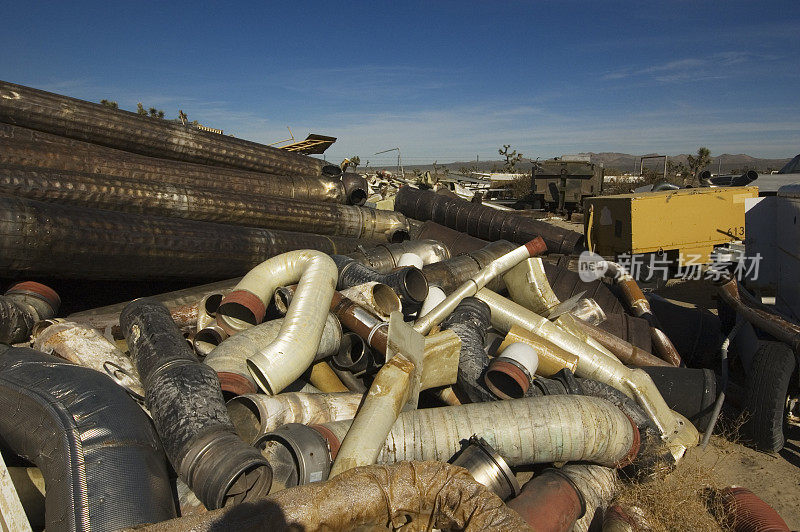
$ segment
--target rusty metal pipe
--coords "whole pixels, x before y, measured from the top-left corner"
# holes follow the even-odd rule
[[[6,165],[105,175],[129,179],[137,179],[144,184],[181,187],[192,186],[215,192],[222,198],[227,192],[269,197],[279,196],[301,200],[346,203],[348,195],[344,182],[335,176],[282,175],[227,168],[149,157],[14,126],[0,122],[0,162]]]
[[[570,532],[574,525],[586,512],[586,503],[584,497],[570,477],[558,469],[550,468],[535,476],[523,486],[522,492],[518,496],[507,502],[507,505],[521,515],[530,526],[551,532]]]
[[[661,366],[674,367],[672,364],[661,359],[596,326],[581,320],[575,320],[574,324],[579,327],[582,332],[599,342],[601,345],[610,351],[625,364],[639,367],[648,366]]]
[[[603,261],[606,267],[605,276],[610,278],[620,289],[624,300],[633,314],[648,321],[651,328],[651,336],[654,349],[662,359],[675,366],[681,366],[681,357],[677,350],[664,332],[648,301],[644,295],[633,277],[619,264],[608,261]]]
[[[408,222],[402,214],[396,212],[327,202],[315,202],[275,196],[256,195],[249,191],[245,192],[210,190],[190,184],[176,185],[143,182],[140,178],[115,177],[103,174],[0,165],[0,194],[27,198],[33,200],[146,215],[172,217],[193,220],[362,239],[398,242],[408,239]]]
[[[759,308],[755,308],[743,302],[739,294],[737,280],[733,278],[719,287],[718,292],[722,299],[746,320],[756,327],[791,347],[795,353],[800,353],[800,326],[789,322],[776,315]]]
[[[121,110],[110,109],[102,105],[6,82],[0,81],[0,121],[72,138],[146,155],[224,167],[241,168],[264,172],[317,175],[338,170],[321,160],[229,136],[201,131],[197,128]]]
[[[315,249],[328,253],[347,253],[357,248],[358,241],[349,239],[157,217],[149,217],[109,211],[102,211],[0,196],[0,273],[6,276],[38,275],[62,278],[103,279],[197,278],[230,277],[240,275],[267,258],[295,249]]]
[[[430,190],[420,190],[405,186],[400,188],[396,196],[395,209],[412,218],[424,221],[430,220],[479,238],[491,241],[504,239],[521,245],[539,236],[544,240],[549,252],[570,254],[579,250],[583,245],[583,235],[574,231],[565,230],[544,222],[525,217],[513,211],[499,211],[480,204],[468,202],[458,198],[445,197]]]

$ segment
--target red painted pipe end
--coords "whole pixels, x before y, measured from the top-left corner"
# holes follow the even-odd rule
[[[43,284],[31,281],[27,281],[14,284],[6,292],[6,294],[25,294],[33,296],[43,300],[48,303],[55,313],[57,312],[60,306],[61,302],[60,298],[56,292],[51,288]]]
[[[218,372],[217,375],[219,379],[221,388],[223,392],[227,392],[234,395],[241,395],[257,393],[257,388],[246,378],[238,374],[227,372]]]
[[[533,257],[546,253],[547,247],[544,241],[541,237],[536,237],[525,244],[525,246],[528,251],[530,256]]]
[[[620,469],[633,463],[639,452],[641,444],[641,435],[639,429],[630,417],[626,416],[631,425],[633,433],[633,441],[630,450],[625,456],[613,466]]]
[[[484,377],[484,381],[489,390],[499,398],[504,399],[511,399],[524,397],[531,384],[529,376],[518,366],[501,357],[497,357],[491,362]]]
[[[260,324],[264,319],[266,312],[266,307],[259,297],[252,293],[246,290],[234,290],[223,298],[217,310],[218,315],[234,318],[255,325]],[[224,319],[217,321],[221,328],[229,335],[235,334],[236,330],[230,330]]]
[[[776,511],[768,504],[748,489],[741,487],[728,487],[721,491],[724,506],[729,516],[733,518],[734,529],[738,532],[789,532],[789,527]]]
[[[338,454],[338,452],[341,446],[341,442],[337,436],[333,432],[323,425],[310,425],[310,428],[314,429],[324,437],[327,442],[330,454],[331,460],[335,460]]]

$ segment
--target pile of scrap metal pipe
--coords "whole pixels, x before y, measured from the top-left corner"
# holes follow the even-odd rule
[[[565,267],[545,261],[547,252],[580,251],[582,236],[508,211],[493,211],[431,192],[402,188],[396,213],[361,206],[370,192],[363,179],[343,176],[320,160],[0,81],[0,278],[12,281],[0,300],[0,478],[10,478],[0,493],[2,523],[40,523],[48,529],[216,530],[222,528],[317,529],[346,530],[362,526],[522,530],[587,530],[591,521],[619,515],[608,509],[626,476],[672,465],[700,440],[695,425],[715,395],[713,373],[673,366],[658,322],[628,277],[621,301],[604,279],[587,283]],[[179,290],[161,294],[141,293],[131,302],[108,295],[99,309],[61,298],[48,284],[105,280],[180,279]],[[36,503],[5,469],[35,470],[48,486]],[[522,486],[517,476],[531,470],[534,477]]]

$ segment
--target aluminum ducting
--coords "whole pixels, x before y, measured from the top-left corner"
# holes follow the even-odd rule
[[[176,516],[165,458],[159,439],[146,414],[124,391],[103,374],[27,348],[16,348],[0,353],[0,441],[4,447],[32,462],[41,470],[46,484],[45,512],[47,530],[110,531],[169,519]]]
[[[417,230],[413,231],[412,238],[417,239],[432,239],[440,242],[450,250],[452,256],[456,256],[478,250],[486,246],[489,242],[485,240],[474,237],[466,233],[449,228],[431,221],[425,221]]]
[[[101,211],[14,198],[0,198],[0,272],[7,276],[24,275],[44,275],[62,278],[101,279],[197,278],[232,277],[241,274],[267,258],[295,249],[317,249],[329,253],[347,253],[357,248],[358,241],[349,239],[157,217],[148,217],[109,211]]]
[[[2,165],[0,169],[0,194],[54,203],[152,216],[161,216],[252,227],[347,237],[366,240],[380,240],[398,242],[408,239],[408,223],[403,215],[397,212],[333,203],[307,201],[275,196],[257,196],[249,192],[216,191],[203,189],[192,184],[176,185],[143,182],[140,178],[123,178],[94,173],[73,172],[31,167],[14,167]]]
[[[634,459],[639,449],[639,432],[630,420],[616,407],[607,401],[593,397],[561,395],[469,404],[460,406],[429,408],[404,412],[399,415],[378,457],[378,463],[391,463],[406,460],[449,460],[461,447],[461,442],[476,434],[484,438],[512,467],[540,463],[567,461],[587,461],[615,467],[627,464]],[[321,432],[328,440],[332,453],[336,452],[350,425],[349,420],[322,424]],[[555,420],[559,422],[548,423],[543,420]]]
[[[227,193],[285,197],[302,200],[341,203],[347,203],[347,192],[344,184],[338,177],[325,175],[317,176],[279,175],[154,158],[6,124],[0,123],[0,162],[5,165],[23,166],[92,174],[99,174],[137,180],[144,184],[182,187],[187,186],[199,187],[223,197]]]
[[[239,332],[223,341],[206,356],[204,363],[215,370],[219,379],[222,391],[237,395],[256,393],[257,385],[248,368],[247,359],[257,357],[268,350],[280,336],[286,319],[282,318],[266,322]],[[300,358],[287,357],[283,364],[287,366],[296,362],[304,367],[295,369],[292,373],[302,374],[314,360],[319,360],[336,354],[339,350],[342,337],[341,325],[334,315],[328,313],[324,325],[323,331],[312,361],[308,362]]]
[[[142,532],[176,532],[180,531],[209,532],[225,529],[234,530],[269,530],[279,532],[301,530],[351,530],[381,528],[436,529],[475,532],[487,530],[502,530],[506,532],[530,532],[531,528],[495,494],[474,479],[465,469],[440,462],[405,462],[391,465],[362,467],[350,470],[327,482],[318,482],[281,491],[245,508],[220,510],[202,515],[194,515],[150,526]]]
[[[248,328],[263,321],[267,306],[277,288],[298,283],[297,288],[283,321],[277,338],[261,348],[247,360],[249,370],[261,389],[270,394],[276,394],[299,377],[314,361],[323,333],[338,274],[335,262],[325,253],[309,250],[299,250],[274,257],[253,268],[222,301],[217,311],[217,322],[229,335]]]
[[[547,223],[522,216],[514,211],[499,211],[483,205],[440,195],[430,190],[419,190],[404,185],[398,191],[395,202],[395,209],[412,218],[424,221],[430,220],[479,238],[491,241],[503,239],[519,244],[523,244],[537,237],[544,239],[548,252],[570,254],[580,250],[583,245],[583,235],[577,232],[563,229]]]
[[[145,389],[145,400],[167,455],[175,470],[208,509],[259,499],[268,493],[272,479],[272,470],[257,449],[246,444],[237,436],[226,409],[216,374],[210,367],[199,363],[163,305],[155,301],[144,298],[130,303],[121,313],[120,322],[134,362],[138,370]]]
[[[145,155],[218,166],[284,174],[318,175],[334,169],[321,160],[225,135],[207,132],[166,120],[142,116],[132,113],[11,83],[0,81],[0,121],[16,125]]]
[[[24,342],[29,339],[34,326],[38,321],[53,318],[60,307],[60,298],[52,289],[42,284],[34,282],[23,282],[13,285],[0,299],[0,343],[9,345]]]
[[[438,286],[448,295],[467,280],[473,277],[499,257],[515,249],[516,245],[504,240],[489,243],[483,248],[450,258],[436,263],[423,266],[423,272],[430,285]],[[489,288],[500,292],[506,288],[501,276],[497,276],[487,284]]]

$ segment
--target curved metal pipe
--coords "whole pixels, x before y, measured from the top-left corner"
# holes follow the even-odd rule
[[[365,178],[360,175],[353,172],[348,172],[341,175],[341,181],[344,188],[347,201],[350,205],[362,206],[366,202],[369,191],[369,186]]]
[[[506,504],[521,515],[530,526],[551,532],[570,532],[575,524],[586,512],[586,503],[583,495],[570,477],[558,469],[549,468],[534,477],[524,485],[521,493]]]
[[[217,320],[220,326],[230,334],[249,328],[263,320],[269,301],[278,287],[299,283],[286,313],[277,339],[262,348],[247,360],[248,368],[261,389],[270,394],[276,394],[297,379],[313,362],[323,333],[338,274],[337,266],[326,253],[309,250],[299,250],[274,257],[253,268],[222,301],[217,311]]]
[[[421,304],[427,296],[428,290],[428,283],[420,269],[412,266],[398,268],[389,273],[383,274],[375,271],[349,257],[334,254],[333,259],[338,268],[338,276],[337,289],[342,290],[369,282],[377,282],[391,287],[400,297],[402,301],[412,304]]]
[[[0,270],[9,275],[41,275],[61,278],[102,279],[195,278],[232,277],[239,275],[271,256],[297,249],[317,249],[329,253],[346,253],[357,248],[358,240],[261,229],[159,217],[148,217],[109,211],[102,211],[0,196]],[[17,238],[18,234],[26,234],[26,239]]]
[[[424,221],[430,220],[479,238],[491,241],[504,239],[521,245],[539,236],[545,241],[547,251],[553,253],[571,254],[581,250],[584,238],[580,233],[559,228],[548,223],[522,216],[513,211],[499,211],[483,205],[440,195],[431,190],[419,190],[404,185],[398,191],[395,202],[395,209],[412,218]]]
[[[159,439],[146,414],[122,389],[100,373],[27,348],[13,348],[0,353],[0,429],[3,445],[37,465],[42,472],[47,490],[45,502],[47,530],[115,530],[172,518],[175,514],[167,467]]]
[[[34,325],[39,321],[53,318],[60,307],[60,298],[54,290],[42,284],[28,281],[15,284],[7,290],[5,294],[0,297],[0,343],[9,345],[24,342],[30,338]]]
[[[189,186],[197,187],[223,198],[227,192],[240,195],[249,193],[256,197],[283,197],[301,200],[340,203],[347,203],[347,195],[343,181],[334,176],[287,175],[217,167],[145,156],[20,127],[0,123],[0,162],[6,165],[53,169],[59,171],[99,174],[127,179],[137,179],[146,186],[160,185],[164,188]]]
[[[121,110],[110,109],[102,105],[6,82],[0,81],[0,121],[75,139],[151,156],[218,166],[284,174],[322,175],[326,170],[326,163],[318,159],[225,135],[207,132],[167,120],[156,119]]]
[[[222,391],[237,395],[256,393],[257,384],[248,368],[247,360],[269,352],[274,342],[279,339],[286,319],[282,318],[262,323],[239,332],[221,342],[206,356],[204,363],[215,370],[219,379]],[[342,338],[342,328],[336,317],[327,312],[322,334],[314,355],[314,360],[319,360],[333,355],[339,351]],[[305,360],[286,357],[284,365],[305,364]],[[301,375],[308,367],[310,363],[301,368],[297,367],[291,373]]]
[[[157,302],[144,298],[130,303],[121,313],[120,322],[134,362],[144,383],[146,403],[167,455],[176,471],[207,508],[211,509],[261,498],[268,493],[272,480],[272,472],[269,464],[254,447],[247,445],[236,435],[226,409],[216,374],[211,368],[198,362],[164,306]]]

